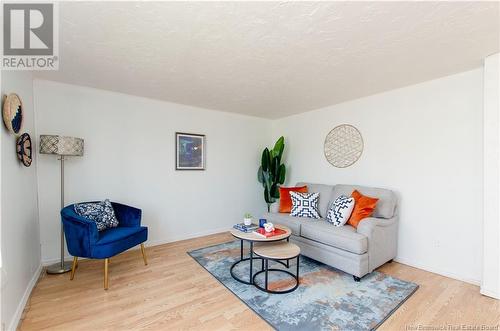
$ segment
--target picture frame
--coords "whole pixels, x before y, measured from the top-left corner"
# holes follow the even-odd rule
[[[175,132],[175,139],[176,152],[175,163],[175,170],[205,170],[206,148],[205,140],[206,136],[202,134],[197,134],[181,132]]]

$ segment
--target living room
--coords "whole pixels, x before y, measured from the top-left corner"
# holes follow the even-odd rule
[[[301,2],[77,2],[2,3],[4,31],[1,79],[2,106],[1,245],[1,330],[275,329],[280,330],[497,330],[500,326],[500,106],[500,4],[496,2],[381,2],[377,1]]]

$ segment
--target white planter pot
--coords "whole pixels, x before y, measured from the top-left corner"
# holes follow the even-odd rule
[[[247,227],[248,226],[252,224],[252,218],[244,218],[244,223]]]

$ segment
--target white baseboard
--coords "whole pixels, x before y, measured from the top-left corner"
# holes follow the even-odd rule
[[[490,289],[486,289],[482,287],[481,286],[480,293],[483,295],[494,298],[495,299],[499,299],[500,301],[500,293],[497,291],[499,290],[495,291]]]
[[[42,271],[42,264],[40,264],[29,283],[18,306],[10,323],[6,331],[16,331],[18,326],[24,310],[32,291],[36,284],[39,278]]]
[[[170,236],[166,238],[153,240],[148,240],[146,243],[147,246],[155,246],[169,243],[184,240],[205,236],[228,231],[230,227],[229,226],[208,230],[185,235]],[[42,266],[47,266],[56,263],[60,261],[59,257],[55,258],[42,258]],[[69,255],[65,256],[65,260],[72,260],[72,256]],[[139,246],[129,249],[132,250],[139,249]]]
[[[423,264],[415,263],[412,261],[399,257],[395,257],[394,261],[413,267],[444,276],[450,278],[454,279],[475,285],[480,286],[481,281],[477,279],[473,279],[465,278],[461,276],[454,273],[442,270],[437,268],[431,267],[428,266]]]

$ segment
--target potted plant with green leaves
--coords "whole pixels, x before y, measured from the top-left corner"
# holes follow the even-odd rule
[[[270,211],[270,205],[280,198],[279,189],[280,185],[285,183],[286,169],[285,165],[281,163],[281,161],[285,145],[283,135],[276,142],[272,149],[265,148],[262,154],[261,165],[258,171],[258,179],[260,183],[262,183],[264,190],[264,198],[267,204],[268,212]]]
[[[253,216],[249,213],[245,213],[244,216],[244,225],[249,226],[252,224]]]

